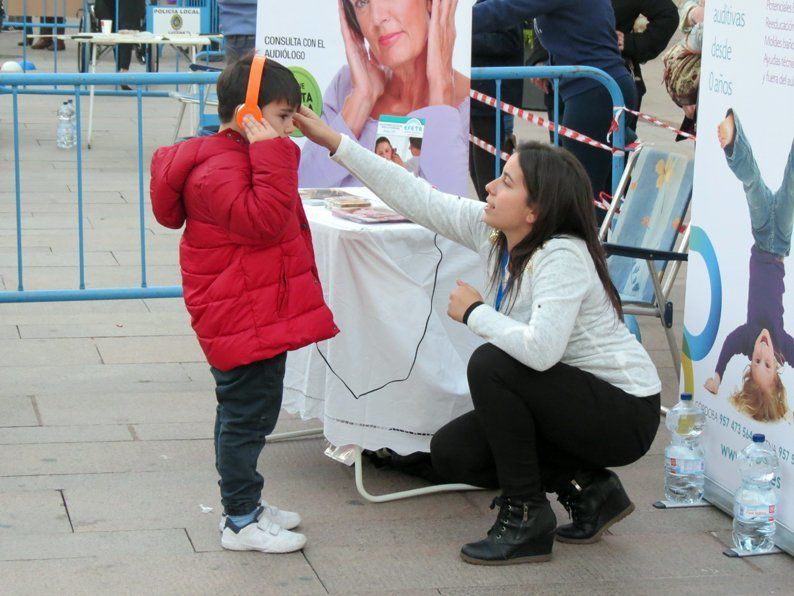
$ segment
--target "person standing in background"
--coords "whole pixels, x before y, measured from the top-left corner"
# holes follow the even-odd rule
[[[636,87],[619,51],[614,11],[609,0],[591,0],[584,2],[577,0],[485,0],[473,6],[473,33],[494,32],[530,20],[534,20],[534,29],[541,42],[549,51],[551,64],[555,66],[590,66],[602,70],[614,79],[622,93],[625,107],[636,109]],[[613,100],[606,88],[598,81],[588,78],[563,78],[560,83],[560,92],[566,108],[560,123],[564,126],[606,144],[613,117]],[[564,137],[561,144],[577,157],[587,172],[595,198],[610,190],[611,156],[609,152]]]
[[[476,33],[472,35],[472,67],[515,66],[523,66],[523,28],[520,24],[497,31]],[[487,194],[485,185],[496,177],[495,170],[494,155],[471,143],[469,155],[469,167],[471,178],[479,199],[485,201]],[[479,101],[472,100],[470,130],[473,135],[495,146],[496,130],[495,109]],[[523,82],[519,80],[507,80],[502,82],[502,100],[516,106],[520,104],[523,91]],[[472,89],[492,97],[496,96],[496,85],[494,80],[472,80]],[[512,130],[508,131],[507,114],[502,114],[501,142],[500,146],[503,151],[512,134]],[[477,0],[479,4],[486,0]]]
[[[218,0],[220,30],[224,37],[224,44],[226,55],[226,63],[230,64],[254,50],[257,21],[257,0]]]
[[[611,0],[615,15],[619,49],[630,72],[633,76],[637,89],[637,109],[640,110],[642,99],[647,90],[642,74],[640,65],[658,57],[665,49],[676,30],[678,22],[678,11],[672,0]],[[635,24],[641,14],[649,21],[644,29],[635,31]],[[632,116],[632,120],[626,119],[631,128],[636,128],[636,117]]]
[[[679,6],[680,30],[685,36],[669,49],[663,56],[664,68],[663,79],[670,97],[684,111],[684,118],[679,128],[683,132],[695,134],[697,121],[697,102],[699,90],[705,0],[687,0]],[[679,134],[675,140],[679,141],[686,137]]]
[[[117,19],[116,12],[116,0],[95,0],[95,13],[97,18],[101,20],[112,20],[115,31],[128,30],[141,30],[146,16],[146,0],[123,0],[118,2],[119,15]],[[133,44],[118,44],[117,49],[117,72],[128,72],[130,67],[133,48]],[[131,90],[128,85],[120,85],[123,90]]]
[[[659,56],[666,48],[678,25],[678,10],[672,0],[612,0],[615,17],[618,46],[627,68],[633,77],[637,91],[637,111],[641,109],[642,99],[647,90],[642,74],[641,65]],[[548,60],[548,52],[537,41],[528,62],[529,65],[545,64]],[[545,99],[550,119],[553,119],[553,94],[549,92],[549,84],[544,80],[537,80],[539,85],[546,93]],[[626,127],[636,130],[637,116],[626,114]],[[635,24],[640,14],[647,19],[647,25],[635,31]],[[560,115],[564,114],[564,106],[560,104]]]
[[[44,49],[53,50],[57,47],[58,52],[65,50],[65,42],[62,40],[56,40],[50,35],[61,35],[65,33],[65,29],[60,27],[58,28],[40,27],[40,37],[31,45],[31,49],[39,50]],[[47,16],[39,18],[40,23],[61,23],[65,22],[64,16],[60,16],[56,18]]]

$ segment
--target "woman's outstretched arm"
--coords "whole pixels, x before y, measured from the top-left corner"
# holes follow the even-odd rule
[[[330,151],[335,162],[346,168],[388,205],[413,221],[471,249],[477,251],[490,232],[490,228],[482,221],[483,203],[438,191],[425,181],[417,178],[405,169],[383,159],[359,145],[351,139],[336,132],[307,108],[302,107],[300,113],[296,115],[296,123],[307,137]]]

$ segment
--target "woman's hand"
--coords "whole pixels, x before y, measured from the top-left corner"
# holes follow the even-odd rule
[[[618,30],[617,32],[616,30],[618,42],[618,48],[620,52],[623,52],[625,48],[625,38],[624,33]]]
[[[248,114],[243,119],[243,131],[249,143],[253,143],[266,140],[274,139],[279,136],[277,132],[264,117],[258,122],[252,115]]]
[[[346,20],[342,3],[350,0],[339,0],[339,9],[340,25],[345,47],[345,51],[351,77],[352,88],[342,107],[341,114],[347,125],[356,138],[360,137],[367,120],[370,116],[374,106],[385,90],[385,74],[381,67],[367,50],[363,39],[355,34],[350,28]]]
[[[429,85],[429,105],[449,105],[455,107],[455,75],[452,65],[452,60],[456,36],[455,23],[455,16],[458,0],[432,0],[428,40],[427,77]]]
[[[295,123],[299,130],[310,140],[315,143],[328,149],[332,154],[336,152],[341,141],[341,135],[316,115],[311,109],[303,104],[293,117]]]
[[[450,296],[447,314],[454,320],[459,322],[463,322],[463,317],[470,306],[476,302],[483,301],[482,295],[472,286],[460,280],[456,280],[457,286]]]
[[[704,388],[712,394],[716,395],[719,389],[721,383],[721,379],[719,374],[715,372],[714,376],[706,380],[704,384]]]

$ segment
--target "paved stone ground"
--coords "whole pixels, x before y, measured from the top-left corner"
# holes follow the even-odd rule
[[[792,561],[786,554],[740,561],[720,554],[729,540],[730,518],[713,508],[662,512],[650,507],[662,492],[662,450],[669,437],[662,430],[647,457],[620,472],[638,510],[595,546],[556,545],[553,562],[496,569],[468,566],[457,557],[460,544],[481,537],[492,522],[491,493],[447,494],[381,505],[368,504],[354,491],[353,471],[324,457],[322,440],[273,444],[264,451],[261,464],[271,480],[266,492],[270,501],[302,512],[309,541],[304,552],[279,556],[223,552],[216,531],[220,507],[212,456],[213,393],[211,380],[179,300],[3,305],[0,309],[0,588],[3,594],[206,593],[340,594],[363,593],[444,594],[548,594],[791,593]],[[77,287],[75,152],[58,151],[54,143],[58,98],[25,96],[20,99],[26,285],[30,288]],[[98,98],[94,150],[85,154],[86,238],[89,286],[114,286],[137,283],[137,182],[133,100]],[[0,98],[0,286],[16,288],[10,98]],[[164,285],[177,282],[176,252],[178,235],[159,227],[148,217],[149,282]],[[170,142],[178,108],[168,99],[145,101],[145,163],[155,147]],[[662,373],[665,404],[673,404],[678,386],[660,327],[653,321],[644,324],[645,344]],[[419,486],[413,479],[367,468],[368,488],[375,493]],[[680,116],[659,88],[646,100],[646,110],[674,122]],[[17,56],[18,33],[1,33],[0,62]],[[315,426],[284,414],[277,431]],[[642,138],[670,145],[668,133],[644,128]],[[51,53],[30,53],[39,70],[49,70]],[[674,290],[679,335],[684,275]],[[543,133],[518,125],[521,138],[541,137]],[[647,68],[649,82],[659,80],[660,68],[656,62]],[[73,67],[75,49],[70,45],[62,61]]]

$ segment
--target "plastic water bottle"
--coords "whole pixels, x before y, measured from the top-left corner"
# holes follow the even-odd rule
[[[668,412],[666,419],[666,425],[672,436],[671,444],[665,449],[665,498],[669,501],[677,503],[694,503],[701,500],[704,490],[705,467],[703,450],[700,444],[700,439],[705,423],[705,416],[701,409],[693,402],[691,394],[682,394],[679,403]]]
[[[774,547],[775,522],[777,499],[772,483],[778,473],[779,461],[772,447],[767,443],[763,434],[754,434],[752,438],[753,442],[740,453],[738,466],[741,476],[741,485],[735,493],[733,511],[733,543],[738,549],[751,552],[767,552]]]
[[[58,110],[58,125],[56,133],[56,144],[59,148],[66,149],[70,149],[76,145],[76,134],[75,111],[71,100],[64,102]]]

